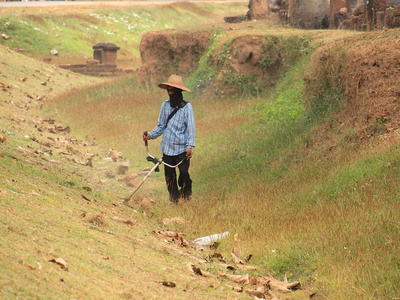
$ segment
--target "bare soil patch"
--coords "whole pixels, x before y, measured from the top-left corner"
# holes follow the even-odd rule
[[[167,74],[177,73],[185,75],[195,70],[201,57],[209,46],[212,32],[208,31],[186,32],[179,32],[171,31],[167,32],[161,31],[152,31],[144,34],[140,45],[141,59],[142,63],[139,72],[142,81],[148,80],[152,82],[159,78],[168,76]]]
[[[397,82],[400,75],[400,56],[398,49],[400,45],[399,30],[390,30],[388,31],[368,33],[362,36],[349,38],[322,46],[316,53],[314,59],[314,65],[315,69],[312,80],[320,82],[329,81],[333,85],[343,84],[346,100],[341,105],[340,111],[337,115],[338,120],[342,123],[341,130],[348,131],[356,129],[358,139],[364,140],[374,136],[396,131],[400,128],[400,89]]]

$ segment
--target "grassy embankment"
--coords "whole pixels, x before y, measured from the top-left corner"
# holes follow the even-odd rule
[[[282,47],[293,46],[293,51],[301,54],[286,69],[275,88],[260,92],[257,98],[231,96],[210,101],[211,95],[194,94],[190,99],[195,109],[198,126],[196,156],[192,163],[195,182],[195,196],[191,204],[181,207],[166,207],[167,202],[160,174],[151,178],[160,184],[154,187],[150,179],[142,194],[150,193],[157,203],[153,217],[157,221],[165,217],[181,216],[191,222],[174,228],[192,237],[229,230],[232,236],[221,243],[221,252],[228,253],[234,246],[243,257],[253,253],[252,262],[260,266],[256,273],[271,272],[282,280],[284,273],[290,279],[300,278],[305,285],[312,284],[318,292],[333,299],[378,298],[398,298],[399,272],[398,245],[399,241],[398,200],[399,196],[398,171],[399,148],[396,140],[371,139],[366,143],[359,143],[354,132],[340,132],[338,118],[332,117],[334,112],[340,116],[339,104],[346,101],[339,83],[324,85],[325,78],[317,78],[314,88],[325,88],[320,98],[312,91],[304,92],[304,75],[311,73],[314,67],[310,60],[315,45],[312,41],[305,47],[294,43],[298,40],[280,36],[278,42]],[[57,100],[69,99],[68,105],[61,101],[53,103],[58,112],[57,117],[71,125],[80,127],[80,136],[93,135],[102,143],[120,149],[138,167],[147,164],[138,162],[143,152],[140,136],[142,130],[151,128],[155,124],[163,93],[156,90],[137,87],[131,78],[83,91],[74,91]],[[208,75],[216,74],[205,57],[199,69],[189,82],[196,82]],[[253,93],[253,85],[246,81],[241,87],[244,95]],[[300,32],[288,29],[289,35],[297,36]],[[346,48],[336,55],[346,57]],[[234,232],[238,234],[239,242],[233,239]],[[264,62],[268,65],[268,55],[266,51]],[[303,39],[310,41],[308,33]]]
[[[118,53],[118,66],[123,67],[136,67],[140,65],[139,44],[143,33],[150,30],[162,30],[173,28],[196,26],[196,24],[210,24],[221,21],[225,14],[246,13],[246,3],[232,3],[228,6],[221,4],[210,5],[204,4],[195,5],[190,3],[163,4],[152,6],[141,6],[140,2],[135,6],[112,7],[103,5],[86,7],[74,6],[67,7],[19,8],[0,8],[0,31],[9,36],[7,40],[1,38],[0,43],[8,47],[25,53],[38,59],[51,58],[54,64],[73,63],[86,63],[85,58],[93,58],[93,51],[92,46],[100,42],[109,42],[117,44],[121,49]],[[59,50],[59,55],[52,57],[50,53],[52,49]]]
[[[87,90],[90,85],[108,81],[108,79],[90,78],[68,72],[18,54],[16,50],[25,47],[23,41],[18,42],[18,38],[24,39],[26,35],[18,34],[12,35],[2,28],[2,32],[8,34],[12,40],[7,40],[9,48],[1,47],[0,52],[1,74],[1,101],[0,134],[6,137],[6,141],[0,145],[0,204],[1,208],[0,237],[0,298],[9,299],[23,298],[66,299],[75,298],[84,299],[141,298],[184,299],[189,295],[194,299],[235,297],[235,293],[224,289],[220,281],[213,278],[204,279],[187,270],[186,263],[198,261],[184,252],[179,252],[176,246],[166,244],[154,234],[154,230],[166,229],[161,224],[152,222],[152,213],[137,207],[121,205],[121,197],[126,197],[133,189],[113,178],[106,177],[106,173],[113,173],[124,160],[114,163],[107,160],[110,141],[101,139],[102,145],[97,146],[93,136],[103,136],[101,130],[92,135],[84,133],[85,128],[78,132],[78,121],[86,117],[74,109],[66,111],[80,116],[67,124],[68,116],[62,116],[55,111],[48,113],[49,101],[63,93],[67,93],[62,100],[67,106],[70,100],[67,90]],[[160,285],[162,281],[177,283],[175,289]],[[30,50],[23,53],[36,57],[42,56]],[[85,166],[88,157],[92,157],[93,167]],[[154,181],[143,189],[154,190]],[[57,132],[69,125],[72,133],[67,131]],[[8,17],[21,23],[11,12]],[[37,12],[30,8],[28,15]],[[24,24],[26,16],[19,16]],[[48,17],[49,13],[45,12],[40,16]],[[136,155],[142,160],[142,151]],[[105,13],[114,13],[111,9]],[[159,189],[163,186],[160,180]]]

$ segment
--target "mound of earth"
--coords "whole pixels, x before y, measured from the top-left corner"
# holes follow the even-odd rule
[[[296,34],[291,37],[295,48],[290,53],[284,49],[286,38],[279,38],[270,31],[257,30],[250,24],[233,25],[225,25],[224,29],[211,27],[205,29],[179,32],[175,31],[154,31],[144,34],[140,45],[141,59],[141,66],[138,73],[141,82],[153,82],[166,79],[170,74],[179,74],[183,76],[190,76],[199,68],[199,63],[202,58],[207,60],[206,64],[213,69],[211,90],[222,86],[227,94],[237,94],[237,84],[232,84],[232,80],[244,81],[247,85],[246,77],[250,78],[253,83],[265,88],[274,84],[275,80],[278,78],[288,56],[298,55],[300,53],[296,47],[301,45],[297,42],[301,39]],[[210,51],[209,56],[204,57],[206,51]],[[214,39],[218,39],[214,44]]]
[[[394,131],[400,128],[400,88],[398,82],[400,75],[400,54],[398,50],[400,45],[398,30],[383,32],[368,33],[361,37],[353,37],[327,44],[319,48],[314,55],[314,71],[311,76],[313,82],[309,82],[309,88],[320,94],[324,92],[322,88],[328,82],[330,86],[339,86],[343,88],[347,100],[339,104],[342,106],[336,116],[341,124],[341,131],[348,131],[356,129],[357,138],[362,140],[369,137]],[[365,36],[370,39],[367,44],[365,41]],[[317,88],[311,86],[316,83]]]
[[[211,31],[184,32],[166,31],[152,31],[144,34],[140,44],[141,62],[141,66],[139,70],[139,77],[141,81],[145,81],[154,82],[155,80],[167,78],[171,74],[176,74],[187,75],[197,68],[200,59],[210,44]]]

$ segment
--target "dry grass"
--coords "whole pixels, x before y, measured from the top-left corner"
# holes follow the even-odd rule
[[[127,77],[122,83],[116,80],[114,85],[111,81],[105,84],[101,84],[91,89],[97,90],[96,96],[85,95],[83,101],[81,91],[73,91],[68,94],[61,95],[62,99],[66,98],[71,100],[68,102],[60,101],[60,97],[49,102],[52,111],[57,111],[57,117],[62,117],[68,123],[73,123],[77,128],[78,135],[96,137],[98,143],[107,144],[112,148],[116,148],[123,153],[124,156],[135,160],[135,153],[144,153],[144,149],[141,139],[141,135],[144,130],[148,130],[154,127],[157,121],[158,113],[154,108],[160,106],[162,97],[161,90],[155,95],[151,94],[138,86],[134,77]],[[84,118],[77,118],[78,114],[84,116]]]
[[[122,297],[127,298],[184,299],[189,296],[194,299],[216,298],[217,299],[238,297],[233,292],[224,290],[218,278],[201,278],[187,270],[186,263],[193,261],[189,254],[180,251],[176,244],[167,244],[154,232],[163,229],[162,225],[144,216],[151,214],[136,206],[122,205],[119,196],[127,196],[131,189],[115,179],[107,178],[104,172],[114,170],[119,164],[104,161],[108,149],[93,145],[85,138],[80,140],[69,134],[51,134],[39,120],[50,119],[40,108],[42,104],[47,107],[53,98],[62,94],[68,96],[75,94],[67,91],[72,88],[64,82],[82,84],[82,76],[54,69],[45,64],[1,48],[0,62],[7,67],[8,60],[14,63],[7,69],[2,69],[3,74],[7,73],[7,90],[0,95],[3,116],[0,120],[1,134],[7,137],[6,143],[1,144],[0,192],[1,220],[0,224],[1,282],[0,299],[23,298],[81,298],[85,299]],[[79,153],[94,152],[93,167],[79,165],[72,160],[79,158]],[[124,109],[133,109],[139,105],[147,107],[149,98],[138,98]],[[164,184],[149,183],[142,191],[152,196],[151,187],[162,189]],[[38,142],[58,140],[69,141],[57,146],[44,146]],[[50,73],[52,91],[48,90],[50,86],[40,84],[46,78],[45,71]],[[163,280],[176,283],[174,290],[162,285]],[[45,101],[30,98],[26,95],[46,95]],[[75,109],[77,119],[81,119],[85,112]],[[128,99],[124,98],[108,103],[119,105]],[[106,110],[107,106],[93,107],[97,112]],[[58,98],[68,105],[69,98]],[[64,125],[57,119],[55,125]],[[71,123],[71,128],[75,133],[75,126]],[[97,84],[103,80],[93,79]],[[28,80],[18,81],[26,76]],[[209,289],[211,285],[218,289]]]

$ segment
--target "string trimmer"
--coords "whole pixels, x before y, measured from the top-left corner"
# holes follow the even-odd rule
[[[148,172],[141,182],[132,193],[129,197],[124,200],[124,203],[126,203],[131,200],[131,199],[147,179],[154,171],[158,173],[159,169],[160,164],[166,165],[167,166],[171,168],[175,168],[179,166],[186,158],[185,158],[177,164],[173,166],[164,162],[161,157],[160,159],[153,156],[149,153],[148,146],[148,142],[149,141],[145,140],[145,144],[147,153],[148,156],[147,156],[146,160],[149,161],[153,162],[155,164],[153,168]],[[144,131],[144,135],[148,136],[147,135],[147,131]]]

